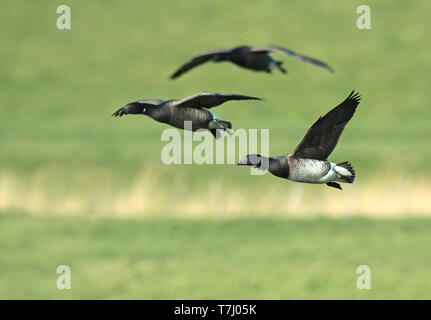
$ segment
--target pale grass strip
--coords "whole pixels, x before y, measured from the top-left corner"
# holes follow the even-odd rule
[[[11,211],[24,212],[32,215],[99,216],[116,216],[120,217],[143,216],[224,217],[243,216],[282,216],[313,217],[318,216],[341,217],[355,216],[384,217],[431,216],[431,184],[411,178],[406,180],[401,177],[392,180],[382,177],[345,186],[343,192],[324,186],[316,186],[287,182],[285,189],[264,185],[259,188],[248,186],[241,187],[226,185],[222,179],[203,183],[200,188],[188,185],[186,177],[179,175],[175,176],[169,184],[159,182],[160,176],[156,171],[139,173],[134,182],[126,187],[117,187],[111,178],[103,172],[97,173],[93,176],[97,178],[103,177],[105,184],[97,184],[89,193],[74,186],[68,186],[65,190],[46,186],[53,173],[39,172],[31,179],[19,178],[6,172],[0,173],[0,211],[6,212]]]

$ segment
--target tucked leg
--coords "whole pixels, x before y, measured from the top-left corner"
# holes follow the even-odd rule
[[[341,186],[340,185],[340,184],[334,182],[330,182],[325,184],[328,185],[328,186],[342,190]]]

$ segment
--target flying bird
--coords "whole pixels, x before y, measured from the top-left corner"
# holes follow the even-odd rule
[[[355,176],[355,171],[349,162],[335,163],[329,162],[327,159],[334,149],[346,125],[353,116],[361,98],[359,94],[352,91],[350,95],[341,103],[324,116],[319,118],[309,129],[306,134],[292,153],[280,156],[270,157],[265,157],[258,154],[253,154],[243,157],[238,163],[238,165],[254,166],[263,170],[268,169],[270,173],[276,176],[298,182],[318,184],[326,184],[331,187],[342,189],[338,182],[349,183],[353,183]]]
[[[231,130],[232,126],[231,122],[222,120],[213,113],[207,109],[215,107],[231,100],[261,100],[263,99],[244,95],[224,93],[216,93],[206,92],[196,94],[183,99],[173,99],[165,101],[158,99],[144,99],[129,103],[112,114],[115,117],[121,117],[128,114],[139,114],[146,115],[159,122],[165,123],[177,128],[185,129],[185,121],[191,121],[191,130],[195,131],[199,129],[208,129],[217,139],[221,136],[218,130],[226,131],[231,134]]]
[[[184,73],[208,61],[218,62],[225,61],[229,61],[241,67],[256,71],[263,71],[269,73],[274,69],[278,69],[284,73],[288,72],[282,66],[283,62],[279,61],[272,57],[271,52],[276,52],[289,55],[298,59],[328,70],[334,73],[334,71],[330,66],[323,62],[316,59],[299,54],[291,50],[278,46],[266,46],[260,47],[244,46],[241,46],[230,49],[217,49],[203,52],[194,57],[171,75],[170,79],[175,79]]]

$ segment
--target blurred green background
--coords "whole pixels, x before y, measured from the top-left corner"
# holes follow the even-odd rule
[[[397,0],[386,2],[286,1],[116,1],[33,2],[8,0],[0,2],[0,112],[0,222],[2,255],[0,259],[0,298],[410,298],[429,298],[431,291],[429,245],[431,134],[431,109],[426,95],[431,61],[426,33],[431,4]],[[330,160],[336,162],[351,161],[357,172],[357,180],[340,192],[329,187],[297,184],[268,175],[256,177],[233,165],[162,165],[159,154],[166,143],[159,140],[165,126],[138,115],[114,119],[109,115],[124,104],[143,98],[182,98],[201,91],[230,92],[265,97],[265,102],[231,102],[214,110],[220,118],[233,121],[234,128],[270,128],[270,155],[280,155],[292,151],[313,121],[343,100],[355,88],[364,98]],[[206,64],[171,82],[167,77],[192,56],[204,50],[242,45],[277,44],[325,61],[337,71],[333,74],[286,56],[275,54],[288,68],[288,75],[256,73],[228,64]],[[372,289],[364,292],[355,288],[357,265],[368,264],[375,272]],[[73,290],[57,291],[55,270],[59,264],[71,265]],[[58,30],[56,8],[63,3],[71,6],[72,30]],[[356,8],[364,3],[371,7],[371,30],[358,30]]]

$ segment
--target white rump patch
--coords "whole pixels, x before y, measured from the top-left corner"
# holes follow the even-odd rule
[[[342,176],[348,177],[352,176],[351,172],[345,168],[344,167],[336,166],[334,168],[336,172]]]
[[[272,55],[268,53],[269,58],[270,56],[271,61],[269,65],[270,70],[273,70],[278,68],[278,65],[276,60]]]

